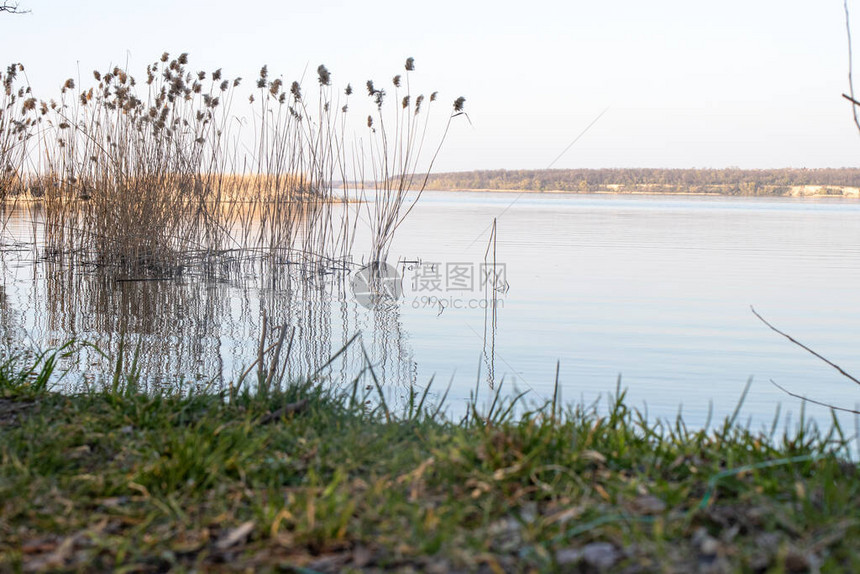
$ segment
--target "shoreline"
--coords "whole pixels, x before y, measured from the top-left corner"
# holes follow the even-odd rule
[[[605,190],[583,191],[557,190],[511,189],[469,188],[455,188],[441,189],[428,187],[425,191],[435,191],[447,193],[503,193],[541,195],[583,195],[642,196],[678,196],[701,197],[750,198],[831,199],[860,199],[860,194],[856,193],[842,194],[825,194],[821,193],[813,194],[741,194],[698,192],[670,191],[623,191]]]
[[[860,200],[860,193],[836,194],[819,193],[799,194],[738,194],[683,191],[623,191],[605,190],[583,191],[554,190],[513,189],[469,188],[453,188],[443,189],[429,187],[421,191],[414,189],[411,193],[437,192],[446,194],[469,193],[526,194],[532,196],[548,195],[557,196],[587,196],[591,195],[620,196],[699,198],[705,197],[714,198],[749,199],[789,199],[828,200],[847,200],[856,201]],[[0,199],[0,208],[14,208],[18,206],[29,206],[44,205],[44,198],[15,196]],[[353,198],[330,198],[330,201],[319,201],[318,204],[365,204],[365,200]],[[253,204],[254,200],[231,200],[222,200],[221,205]],[[86,202],[90,198],[78,200]]]

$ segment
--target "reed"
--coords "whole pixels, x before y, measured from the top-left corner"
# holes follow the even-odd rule
[[[0,202],[20,195],[25,191],[27,182],[24,177],[24,165],[27,158],[27,146],[41,120],[37,113],[36,102],[31,90],[24,77],[24,66],[19,63],[13,63],[7,67],[5,74],[0,71],[0,83],[2,87],[0,94]]]
[[[217,249],[223,239],[211,214],[219,198],[212,182],[221,162],[218,151],[227,121],[218,108],[229,100],[231,84],[211,79],[204,84],[202,72],[194,76],[186,69],[187,55],[170,60],[167,54],[148,66],[142,96],[137,92],[135,78],[119,67],[92,74],[97,84],[89,88],[78,88],[70,78],[62,87],[60,101],[50,119],[53,138],[45,142],[46,170],[57,182],[46,191],[46,241],[51,252],[86,254],[88,261],[100,266],[168,275],[181,271],[182,255],[201,248]]]
[[[388,94],[369,80],[366,84],[368,95],[375,103],[376,113],[367,117],[369,131],[369,156],[371,182],[368,190],[362,188],[362,192],[369,191],[373,198],[373,202],[367,202],[367,214],[372,230],[371,262],[385,261],[396,230],[417,202],[427,185],[428,177],[454,118],[464,114],[465,98],[459,97],[454,102],[452,111],[448,116],[443,135],[435,148],[424,175],[419,175],[419,168],[431,119],[430,111],[437,101],[438,92],[432,92],[427,99],[423,93],[416,96],[412,93],[410,78],[415,69],[414,58],[408,58],[405,63],[405,74],[392,77],[394,110],[387,110]]]
[[[250,97],[250,121],[236,111],[242,78],[227,79],[221,70],[192,72],[185,52],[174,58],[166,53],[146,67],[144,80],[139,81],[121,66],[93,72],[90,86],[66,79],[56,100],[38,101],[23,87],[14,89],[23,66],[11,65],[3,79],[5,90],[0,127],[0,157],[4,166],[0,201],[16,186],[44,205],[44,244],[47,256],[107,269],[124,276],[171,278],[201,262],[211,266],[228,253],[231,259],[258,259],[275,264],[298,264],[314,273],[340,268],[352,257],[356,230],[366,212],[373,240],[365,257],[384,261],[395,230],[427,184],[416,176],[431,117],[423,94],[413,98],[409,86],[415,60],[407,59],[405,75],[394,78],[395,104],[391,110],[385,92],[367,85],[375,113],[368,120],[369,144],[351,140],[350,85],[341,91],[332,86],[332,75],[324,65],[317,67],[317,89],[310,90],[297,80],[288,84],[262,66]],[[463,112],[460,98],[449,120]],[[28,156],[28,145],[37,151]]]

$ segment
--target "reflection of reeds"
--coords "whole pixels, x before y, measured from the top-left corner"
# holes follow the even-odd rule
[[[355,227],[359,221],[358,200],[373,199],[368,210],[373,237],[371,259],[384,259],[409,191],[424,187],[413,183],[428,124],[426,98],[409,94],[409,78],[415,63],[408,59],[406,76],[395,78],[395,109],[390,113],[384,91],[368,87],[376,108],[367,155],[356,145],[347,144],[350,85],[340,96],[325,65],[317,69],[318,90],[310,97],[300,82],[285,83],[263,67],[256,82],[256,93],[251,96],[253,141],[249,147],[232,110],[240,79],[225,79],[220,69],[211,73],[190,71],[187,53],[172,59],[167,52],[146,68],[146,77],[140,82],[120,67],[94,72],[91,87],[69,79],[63,84],[58,100],[39,102],[24,88],[14,89],[21,66],[11,65],[3,79],[5,93],[0,121],[0,158],[4,166],[0,182],[0,199],[16,185],[45,205],[45,246],[49,255],[71,255],[81,261],[137,277],[170,277],[185,272],[190,257],[208,262],[224,253],[246,250],[278,262],[301,263],[319,267],[344,259],[351,253]],[[28,156],[26,143],[35,135],[38,152]],[[366,193],[365,173],[371,174],[373,197]],[[462,98],[451,115],[462,113]]]
[[[497,268],[497,219],[494,218],[484,257],[484,266],[481,279],[484,284],[484,300],[485,304],[484,311],[483,356],[485,366],[487,373],[487,380],[488,386],[491,390],[495,388],[495,345],[498,326],[498,294],[499,290]],[[492,251],[492,259],[489,258]]]
[[[254,388],[261,388],[253,381],[260,337],[265,339],[264,378],[271,390],[277,381],[297,380],[314,373],[329,377],[335,384],[347,382],[364,368],[365,362],[358,344],[332,361],[332,357],[356,332],[374,333],[361,337],[378,375],[387,383],[404,383],[414,379],[415,368],[396,308],[373,311],[368,325],[356,310],[346,311],[343,306],[349,294],[334,276],[305,277],[295,266],[266,266],[255,280],[238,282],[198,280],[167,281],[159,280],[118,280],[104,270],[88,273],[75,273],[63,268],[63,262],[47,261],[40,276],[28,289],[29,295],[32,333],[43,346],[54,346],[67,339],[87,341],[103,351],[107,357],[90,348],[84,349],[77,363],[69,365],[76,381],[79,375],[90,385],[105,381],[123,344],[129,363],[136,355],[136,376],[142,387],[151,390],[162,385],[219,388],[239,379],[242,372],[252,366],[244,382]],[[18,322],[12,313],[0,316],[0,332],[21,336],[13,330]],[[286,334],[278,361],[273,352],[282,332]],[[255,261],[244,261],[241,267],[255,267]],[[7,299],[0,297],[0,312]]]

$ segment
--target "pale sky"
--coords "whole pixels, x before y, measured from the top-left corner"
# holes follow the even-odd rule
[[[32,13],[18,16],[0,14],[0,61],[21,61],[38,96],[55,97],[64,78],[80,75],[88,83],[93,69],[128,62],[131,74],[143,78],[145,66],[164,52],[190,52],[192,70],[223,68],[227,77],[242,76],[248,89],[262,64],[289,82],[307,72],[307,85],[314,83],[316,66],[323,62],[332,73],[334,83],[361,88],[369,77],[382,84],[401,71],[406,56],[416,58],[416,83],[428,91],[438,90],[445,104],[463,94],[471,121],[455,124],[438,161],[435,171],[545,168],[603,109],[610,109],[553,167],[562,168],[644,167],[840,167],[860,164],[860,136],[852,123],[850,105],[840,95],[848,90],[846,39],[842,0],[729,0],[705,2],[688,0],[531,1],[473,3],[444,0],[429,2],[384,1],[150,0],[145,2],[48,0],[19,0]],[[858,69],[860,79],[860,1],[854,6]]]

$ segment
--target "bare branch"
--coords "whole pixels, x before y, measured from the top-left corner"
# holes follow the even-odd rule
[[[851,375],[837,365],[818,353],[798,341],[786,333],[778,329],[772,325],[766,320],[751,306],[752,313],[770,329],[788,339],[789,341],[798,346],[837,370],[841,374],[850,380],[860,385],[860,380]]]
[[[842,95],[852,102],[852,108],[854,123],[860,131],[860,118],[857,109],[858,103],[854,96],[853,73],[853,55],[850,22],[848,4],[848,0],[844,0],[844,7],[848,47],[848,74],[850,97],[844,94]]]
[[[792,392],[778,384],[771,378],[770,382],[779,389],[790,396],[801,400],[807,402],[839,411],[856,414],[860,414],[860,411],[856,410],[839,407],[812,399]]]
[[[29,10],[20,10],[18,2],[11,2],[8,0],[4,0],[0,8],[0,12],[4,12],[14,14],[20,14],[29,13]]]
[[[843,92],[842,97],[848,100],[854,104],[856,106],[860,106],[860,102],[859,102],[850,96],[846,94],[844,94]]]

